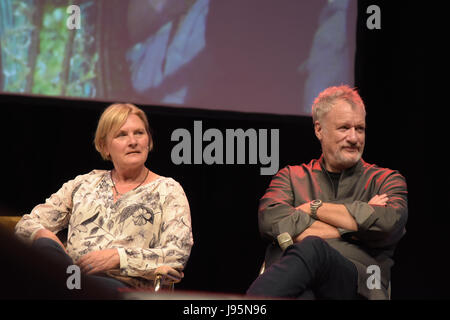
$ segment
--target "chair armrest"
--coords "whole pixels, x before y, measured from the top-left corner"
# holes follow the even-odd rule
[[[19,216],[0,216],[0,226],[9,231],[13,233],[16,225],[20,220],[23,217]]]

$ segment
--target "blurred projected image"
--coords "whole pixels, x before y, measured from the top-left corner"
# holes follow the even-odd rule
[[[73,19],[76,12],[68,10],[69,2],[61,0],[0,0],[0,92],[6,93],[88,98],[106,101],[131,101],[138,104],[202,108],[219,110],[300,115],[309,115],[313,97],[328,86],[345,83],[353,86],[353,71],[356,31],[356,0],[281,0],[81,0],[76,3],[79,9],[79,28],[68,28],[68,20]]]

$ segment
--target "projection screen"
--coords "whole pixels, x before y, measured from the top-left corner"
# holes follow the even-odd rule
[[[104,0],[78,1],[69,6],[70,1],[50,0],[0,0],[0,40],[1,58],[0,93],[63,97],[107,101],[124,101],[144,105],[149,105],[292,115],[310,115],[311,103],[318,92],[331,85],[348,84],[353,86],[357,2],[349,0],[281,0]]]

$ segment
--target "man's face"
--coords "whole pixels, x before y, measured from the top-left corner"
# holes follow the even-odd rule
[[[335,172],[340,172],[355,165],[361,157],[364,149],[365,139],[365,111],[360,107],[353,108],[350,104],[342,100],[338,100],[328,113],[321,119],[321,123],[315,121],[315,133],[321,143],[325,162],[325,166],[328,171]]]

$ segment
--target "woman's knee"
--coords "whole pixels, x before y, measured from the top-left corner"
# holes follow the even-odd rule
[[[37,248],[48,248],[63,249],[57,242],[49,238],[45,238],[43,237],[33,241],[32,246],[32,247]]]
[[[33,250],[40,252],[45,255],[53,259],[57,259],[58,260],[68,264],[73,264],[72,258],[68,256],[64,248],[60,244],[53,240],[49,238],[40,238],[33,241],[32,246]]]

